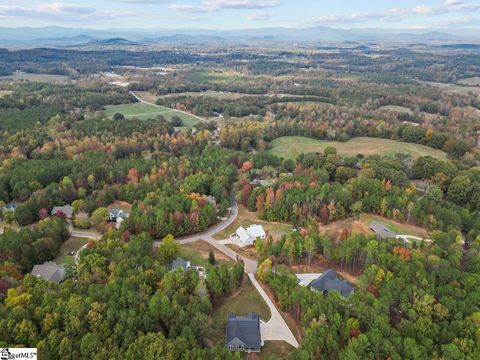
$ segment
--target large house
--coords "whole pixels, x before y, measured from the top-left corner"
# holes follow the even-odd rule
[[[254,224],[245,229],[245,228],[241,226],[237,229],[236,234],[238,237],[240,241],[244,246],[253,245],[254,243],[257,239],[261,239],[262,240],[266,238],[266,234],[264,229],[262,225],[260,225]]]
[[[169,266],[170,270],[182,269],[184,271],[188,270],[192,270],[198,272],[200,278],[206,278],[206,272],[204,267],[191,265],[190,261],[184,260],[184,259],[180,257],[172,261]]]
[[[338,279],[336,272],[332,269],[328,269],[328,270],[324,272],[315,280],[310,283],[310,288],[314,291],[321,293],[327,293],[333,291],[337,291],[342,295],[346,297],[350,295],[354,292],[354,288],[348,281]]]
[[[65,278],[65,267],[62,265],[58,265],[53,262],[45,262],[44,264],[38,265],[34,265],[32,271],[32,275],[42,278],[47,281],[58,283],[62,282]]]
[[[109,210],[108,208],[109,216],[109,221],[114,222],[116,223],[116,227],[119,228],[120,228],[121,223],[127,218],[128,218],[129,214],[120,209],[114,208],[110,208]]]
[[[238,316],[234,314],[228,315],[226,328],[225,343],[225,347],[233,351],[256,352],[260,352],[262,344],[260,329],[260,321],[259,316],[255,313],[250,313],[245,316]]]
[[[374,232],[379,240],[384,240],[390,238],[396,238],[396,233],[390,230],[384,223],[375,221],[372,221],[370,225],[370,229]]]
[[[72,218],[74,210],[72,206],[70,205],[65,205],[63,206],[56,206],[52,209],[51,214],[53,216],[57,216],[69,218]]]

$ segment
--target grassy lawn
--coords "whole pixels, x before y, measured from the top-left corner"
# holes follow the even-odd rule
[[[26,80],[34,82],[60,83],[65,83],[69,81],[69,77],[62,75],[42,74],[26,73],[21,71],[17,71],[10,75],[0,77],[0,80]]]
[[[185,127],[192,127],[197,124],[199,120],[187,114],[183,113],[164,107],[159,107],[146,104],[142,103],[134,103],[130,104],[114,105],[109,105],[105,107],[105,112],[106,116],[111,118],[115,113],[119,113],[123,114],[127,118],[137,118],[141,120],[144,120],[157,117],[159,115],[163,115],[167,121],[171,120],[173,116],[179,116],[183,121]]]
[[[384,110],[401,113],[407,113],[411,115],[413,114],[413,111],[410,109],[406,107],[399,106],[393,105],[386,105],[388,106],[383,106],[378,109],[380,110]]]
[[[217,263],[233,262],[233,260],[217,250],[209,244],[203,241],[196,241],[196,242],[180,246],[180,256],[186,260],[189,260],[192,264],[192,265],[205,267],[207,269],[211,266],[208,261],[209,251],[213,251],[215,256],[216,262]]]
[[[222,346],[224,342],[226,323],[228,314],[232,313],[243,316],[250,312],[256,312],[262,320],[267,321],[270,319],[271,315],[269,308],[252,284],[249,279],[245,276],[242,285],[239,290],[223,300],[215,309],[211,317],[211,320],[207,332],[205,336],[208,342],[218,346]]]
[[[289,224],[270,222],[265,221],[258,218],[256,213],[250,212],[243,206],[239,204],[239,212],[237,217],[235,221],[229,226],[220,232],[215,234],[213,237],[217,240],[221,240],[226,239],[233,233],[237,230],[239,226],[247,227],[253,224],[261,224],[264,228],[268,235],[269,234],[275,239],[273,240],[278,240],[282,235],[288,233],[292,231],[292,226]]]
[[[415,158],[428,155],[441,160],[446,160],[446,154],[439,150],[422,145],[402,142],[392,140],[375,138],[363,137],[354,138],[346,142],[326,141],[294,136],[279,137],[272,142],[273,148],[269,151],[273,154],[288,159],[296,159],[301,153],[321,152],[328,146],[335,146],[340,155],[355,156],[359,154],[367,155],[378,155],[399,153],[408,154]]]
[[[70,265],[74,265],[74,257],[67,254],[73,251],[75,252],[78,251],[81,247],[87,243],[87,239],[75,237],[72,237],[62,244],[60,251],[55,261],[57,264]]]
[[[287,343],[283,341],[265,341],[264,345],[261,350],[260,354],[258,354],[258,359],[266,359],[271,356],[274,356],[279,359],[284,359],[288,357],[290,353],[294,350],[294,347]]]

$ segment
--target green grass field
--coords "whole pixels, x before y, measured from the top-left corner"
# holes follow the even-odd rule
[[[41,74],[27,73],[21,71],[17,71],[10,75],[0,77],[0,80],[26,80],[34,82],[58,83],[65,83],[70,81],[69,77],[64,75]]]
[[[159,107],[146,104],[137,102],[139,103],[126,104],[118,105],[110,105],[105,107],[105,115],[111,118],[115,113],[119,113],[123,114],[127,118],[137,118],[141,120],[144,120],[157,117],[159,115],[163,115],[167,121],[171,120],[173,116],[179,116],[183,121],[185,127],[192,127],[200,121],[194,117],[187,114],[183,113],[164,107]]]
[[[67,254],[72,251],[77,252],[81,247],[87,243],[87,239],[75,237],[71,237],[66,241],[62,244],[59,253],[55,261],[57,264],[68,265],[74,265],[74,257]]]
[[[406,107],[399,106],[393,105],[386,105],[388,106],[383,106],[378,109],[381,110],[385,110],[393,112],[402,113],[407,113],[411,115],[413,114],[413,111],[410,109]]]
[[[240,290],[229,297],[225,298],[221,304],[215,308],[205,337],[214,344],[220,346],[223,344],[226,324],[228,314],[233,313],[239,315],[245,315],[250,312],[256,312],[262,320],[267,321],[270,319],[271,315],[269,308],[258,292],[251,283],[249,279],[245,276]]]
[[[272,143],[273,147],[269,151],[273,154],[288,159],[296,159],[301,153],[321,152],[328,146],[335,146],[340,155],[355,156],[359,154],[367,155],[379,155],[399,153],[408,154],[415,158],[423,156],[430,156],[442,160],[446,160],[446,154],[439,150],[422,145],[402,142],[392,140],[375,138],[363,137],[354,138],[346,142],[328,141],[312,139],[303,137],[288,136],[275,139]]]

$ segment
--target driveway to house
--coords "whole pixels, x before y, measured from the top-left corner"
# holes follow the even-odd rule
[[[272,340],[279,341],[284,341],[288,343],[296,348],[299,346],[298,342],[291,331],[275,305],[268,296],[264,290],[260,285],[256,279],[253,273],[249,273],[248,276],[250,280],[264,300],[268,306],[271,313],[271,317],[269,321],[265,322],[261,321],[260,326],[261,335],[262,341]]]

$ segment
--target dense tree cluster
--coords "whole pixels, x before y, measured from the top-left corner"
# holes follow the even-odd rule
[[[264,267],[264,276],[275,291],[280,305],[294,316],[304,328],[304,337],[300,349],[292,355],[291,359],[333,359],[376,359],[380,358],[409,359],[443,358],[447,359],[476,358],[480,355],[478,336],[480,309],[478,300],[479,296],[480,277],[478,273],[480,261],[478,246],[480,238],[475,241],[468,252],[464,253],[460,243],[460,235],[455,232],[434,234],[432,245],[425,244],[417,249],[407,248],[395,241],[377,241],[355,236],[337,244],[315,235],[302,240],[299,235],[285,241],[294,244],[285,246],[295,249],[300,241],[306,242],[306,249],[313,249],[311,256],[324,254],[334,260],[364,268],[364,274],[358,279],[356,292],[346,299],[334,292],[323,295],[298,286],[296,276],[282,266],[277,266],[274,273],[269,266]],[[308,252],[302,260],[308,262]]]
[[[222,266],[211,271],[214,275],[205,282],[195,271],[169,271],[167,265],[171,258],[161,257],[152,247],[151,239],[144,234],[132,237],[127,243],[112,232],[101,241],[84,250],[78,266],[60,286],[31,276],[25,276],[21,287],[10,289],[0,312],[0,323],[3,330],[0,335],[0,346],[19,345],[38,348],[39,357],[51,359],[70,359],[90,357],[94,354],[96,359],[109,359],[113,358],[138,359],[166,358],[170,359],[189,358],[229,359],[234,357],[226,349],[218,348],[205,349],[202,340],[214,298],[230,292],[237,286],[243,277],[243,263],[228,267]]]

